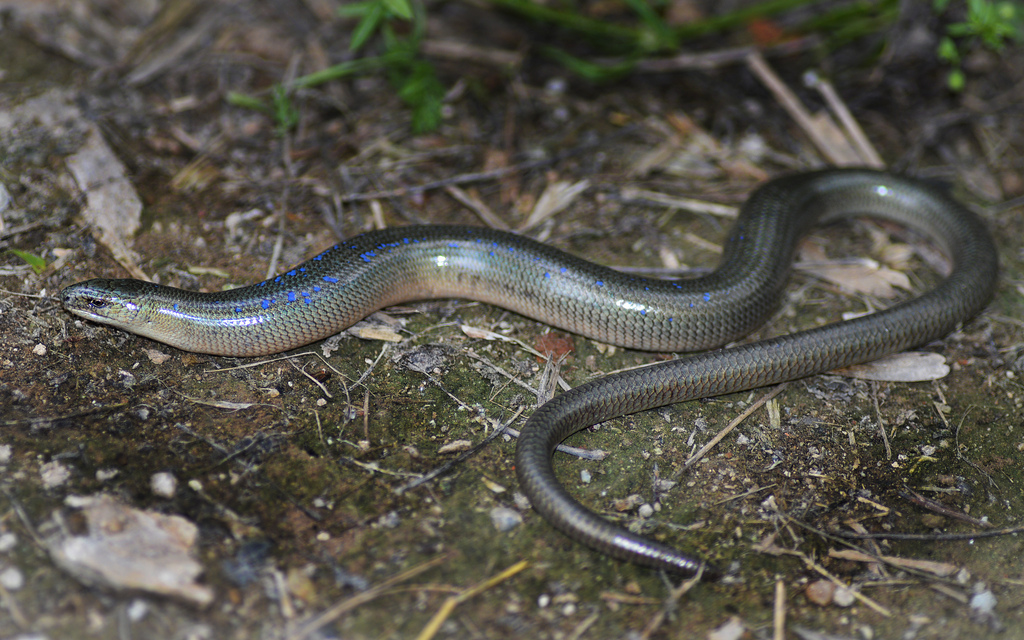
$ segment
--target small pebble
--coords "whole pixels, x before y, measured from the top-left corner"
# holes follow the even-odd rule
[[[128,605],[126,612],[128,618],[131,622],[136,623],[142,620],[148,612],[148,603],[141,599],[135,599]]]
[[[0,534],[0,553],[5,553],[13,549],[17,542],[17,537],[15,533],[11,532]]]
[[[568,85],[567,81],[563,78],[559,77],[554,77],[547,81],[544,88],[545,92],[552,94],[560,94],[565,93]]]
[[[44,463],[40,468],[40,474],[43,486],[48,489],[57,487],[65,483],[70,477],[70,469],[58,461]]]
[[[396,511],[392,511],[378,518],[376,525],[386,529],[395,529],[401,524],[401,518]]]
[[[805,595],[809,601],[820,606],[827,606],[832,603],[833,597],[837,587],[829,580],[816,580],[808,585],[805,590]]]
[[[855,591],[847,587],[837,587],[833,596],[833,603],[837,606],[845,608],[851,606],[856,602]]]
[[[708,635],[708,640],[739,640],[745,634],[745,627],[741,619],[734,616],[725,623],[712,631]]]
[[[646,519],[651,517],[654,512],[654,508],[650,504],[646,503],[640,506],[638,510],[638,515],[642,518]]]
[[[517,508],[524,510],[530,509],[532,505],[527,497],[522,493],[517,491],[513,495],[513,500]]]
[[[511,530],[518,526],[522,523],[522,517],[518,511],[505,507],[496,507],[490,510],[490,516],[495,529],[501,532],[506,532]]]
[[[24,576],[20,570],[14,567],[10,567],[0,572],[0,583],[7,591],[15,591],[21,589],[24,585]]]
[[[171,498],[175,495],[177,487],[177,479],[171,472],[159,472],[152,475],[150,481],[151,491],[156,495],[167,498]]]
[[[591,473],[585,469],[580,472],[581,481],[585,484],[589,484],[592,479]]]
[[[1006,626],[1000,619],[996,611],[996,607],[998,603],[996,596],[983,582],[977,582],[974,586],[972,595],[969,602],[969,617],[975,624],[983,625],[993,631],[1000,632],[1004,630]]]
[[[40,356],[45,356],[47,352],[47,349],[45,345],[39,342],[33,349],[33,354]]]
[[[969,605],[971,609],[984,614],[990,613],[994,610],[997,603],[997,599],[991,591],[986,588],[972,596]]]

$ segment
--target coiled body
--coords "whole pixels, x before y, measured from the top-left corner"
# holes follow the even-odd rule
[[[64,307],[73,313],[191,351],[252,357],[287,350],[332,335],[379,308],[415,299],[459,296],[491,303],[597,340],[643,350],[680,351],[715,348],[742,336],[761,323],[776,305],[798,238],[813,225],[852,215],[866,215],[895,221],[924,232],[953,260],[953,273],[931,292],[882,312],[804,332],[626,372],[582,385],[542,406],[528,421],[517,447],[517,474],[536,510],[568,535],[612,556],[681,573],[694,572],[700,564],[677,551],[628,532],[598,517],[571,498],[555,479],[550,458],[557,443],[579,429],[613,417],[684,400],[759,387],[865,361],[940,338],[980,311],[992,295],[997,269],[996,250],[981,221],[958,204],[918,181],[868,170],[832,170],[781,178],[758,189],[746,203],[727,240],[720,267],[707,277],[677,283],[633,277],[587,262],[521,236],[471,227],[406,227],[366,234],[341,243],[273,280],[223,293],[194,293],[133,280],[91,280],[63,290]]]

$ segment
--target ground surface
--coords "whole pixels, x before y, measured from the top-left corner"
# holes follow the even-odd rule
[[[435,58],[448,92],[439,131],[412,136],[408,112],[384,77],[371,75],[298,93],[299,126],[282,137],[267,116],[227,105],[230,90],[256,95],[290,73],[307,73],[345,57],[352,24],[317,17],[318,4],[238,2],[186,8],[184,20],[156,32],[147,6],[11,4],[4,29],[0,179],[7,192],[0,245],[45,258],[40,274],[6,251],[0,264],[0,578],[0,638],[404,638],[417,636],[447,600],[526,560],[525,568],[458,604],[435,638],[702,638],[736,618],[751,638],[771,637],[775,607],[786,607],[788,637],[915,638],[1024,637],[1024,544],[1020,535],[962,541],[857,541],[863,551],[941,564],[923,567],[882,565],[829,556],[847,545],[805,529],[936,534],[979,531],[979,526],[908,500],[914,491],[957,513],[1005,527],[1024,522],[1024,421],[1021,417],[1022,334],[1021,107],[1024,101],[1020,52],[971,59],[967,91],[950,96],[928,46],[909,46],[921,33],[902,25],[882,58],[816,49],[768,60],[816,111],[819,98],[799,87],[801,72],[823,68],[890,167],[942,180],[986,219],[998,242],[1003,270],[997,295],[985,314],[926,350],[945,355],[953,371],[933,382],[885,383],[822,375],[791,384],[688,472],[679,471],[686,458],[764,393],[758,391],[647,412],[572,437],[570,444],[611,453],[604,461],[558,460],[558,473],[574,495],[602,514],[702,556],[730,572],[726,580],[698,585],[673,602],[660,575],[601,557],[561,536],[516,498],[512,440],[501,436],[432,481],[403,492],[406,483],[451,461],[510,419],[517,428],[534,409],[546,364],[517,343],[485,340],[461,326],[497,332],[536,349],[565,355],[556,372],[573,386],[609,371],[666,358],[608,347],[472,301],[430,301],[392,309],[402,342],[344,336],[326,360],[317,344],[293,360],[197,356],[71,317],[54,296],[66,285],[91,277],[127,277],[126,264],[166,284],[209,291],[262,279],[273,256],[282,269],[363,230],[421,222],[483,224],[450,187],[457,186],[517,228],[551,185],[589,180],[589,187],[528,234],[600,263],[662,270],[713,265],[730,221],[638,199],[636,189],[736,206],[765,176],[821,165],[821,157],[745,64],[631,76],[613,84],[589,85],[529,52],[521,65],[500,68],[471,50]],[[134,508],[183,517],[198,527],[195,555],[213,599],[208,605],[87,582],[57,565],[53,542],[88,526],[70,497],[104,494]],[[141,228],[127,236],[124,258],[84,215],[89,193],[118,176],[79,183],[68,165],[98,131],[142,205]],[[910,274],[913,295],[934,283],[927,246],[895,229],[855,224],[817,231],[800,252],[809,261],[866,255]],[[430,37],[505,52],[528,52],[545,31],[487,9],[449,2],[431,6]],[[799,272],[778,312],[756,337],[781,334],[890,304]],[[826,572],[866,597],[846,607],[812,604],[806,588]],[[174,491],[153,491],[158,471],[178,480]],[[996,599],[991,615],[968,603],[977,594]],[[498,531],[493,519],[504,514],[514,526]],[[419,575],[402,573],[433,560]]]

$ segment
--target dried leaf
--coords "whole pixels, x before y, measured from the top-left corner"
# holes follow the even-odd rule
[[[162,364],[172,357],[168,354],[156,349],[145,349],[144,351],[151,362],[158,365]]]
[[[445,454],[465,451],[470,449],[472,446],[472,442],[468,440],[455,440],[438,448],[438,454]]]
[[[880,559],[893,566],[914,569],[927,572],[941,577],[953,575],[959,570],[958,566],[948,563],[938,562],[891,556],[882,556],[878,558],[855,550],[834,550],[829,550],[829,557],[859,562],[875,563]]]
[[[497,494],[503,493],[507,491],[506,487],[486,477],[482,477],[481,480],[490,491]]]
[[[481,339],[491,341],[498,340],[515,344],[532,354],[541,358],[545,358],[545,355],[521,341],[507,336],[484,329],[467,325],[459,325],[464,334],[473,339]]]
[[[584,179],[574,183],[566,181],[556,181],[548,184],[538,200],[525,223],[521,226],[520,230],[534,227],[567,207],[590,186],[589,181]]]
[[[846,292],[865,294],[881,298],[891,298],[895,296],[894,286],[910,291],[911,285],[907,274],[884,267],[871,259],[860,259],[852,264],[816,264],[798,263],[794,266],[801,271],[837,285]]]
[[[401,342],[404,338],[392,329],[364,321],[360,321],[346,330],[348,334],[364,340],[381,340],[391,342]]]
[[[365,340],[381,340],[391,342],[400,342],[404,339],[399,330],[405,327],[405,322],[382,312],[376,312],[346,329],[346,333]]]
[[[946,363],[945,357],[939,354],[924,352],[904,352],[884,357],[872,362],[842,368],[832,371],[836,374],[859,379],[895,382],[915,382],[935,380],[940,379],[948,375],[950,368]]]

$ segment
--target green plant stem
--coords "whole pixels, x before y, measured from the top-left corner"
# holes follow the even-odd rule
[[[642,36],[642,31],[635,28],[621,26],[585,17],[577,13],[559,10],[537,4],[529,0],[491,0],[491,4],[511,11],[528,18],[566,28],[597,38],[609,38],[634,43],[640,43]]]
[[[799,7],[819,2],[822,0],[765,0],[754,5],[725,14],[711,17],[681,26],[675,28],[675,34],[681,40],[690,39],[723,31],[744,25],[754,19],[775,15]]]
[[[873,4],[859,3],[837,8],[823,15],[807,20],[799,26],[802,31],[829,34],[825,37],[834,47],[863,36],[878,32],[887,25],[892,24],[899,16],[899,0],[884,0]]]
[[[337,64],[322,70],[296,78],[292,84],[292,88],[308,88],[316,86],[345,77],[385,67],[388,63],[388,59],[386,55],[367,58],[361,58]]]
[[[656,14],[637,11],[636,2],[627,2],[638,14],[644,24],[642,28],[624,26],[586,17],[574,12],[543,6],[531,0],[490,0],[493,5],[537,21],[568,29],[605,42],[607,48],[634,52],[656,50],[670,53],[676,51],[680,42],[737,28],[755,19],[772,16],[801,7],[817,3],[822,0],[766,0],[755,5],[718,16],[714,16],[674,28],[668,33],[663,33]],[[890,22],[898,9],[898,0],[883,0],[877,3],[858,3],[840,7],[807,21],[800,27],[805,31],[817,31],[826,27],[841,28],[850,36]]]

